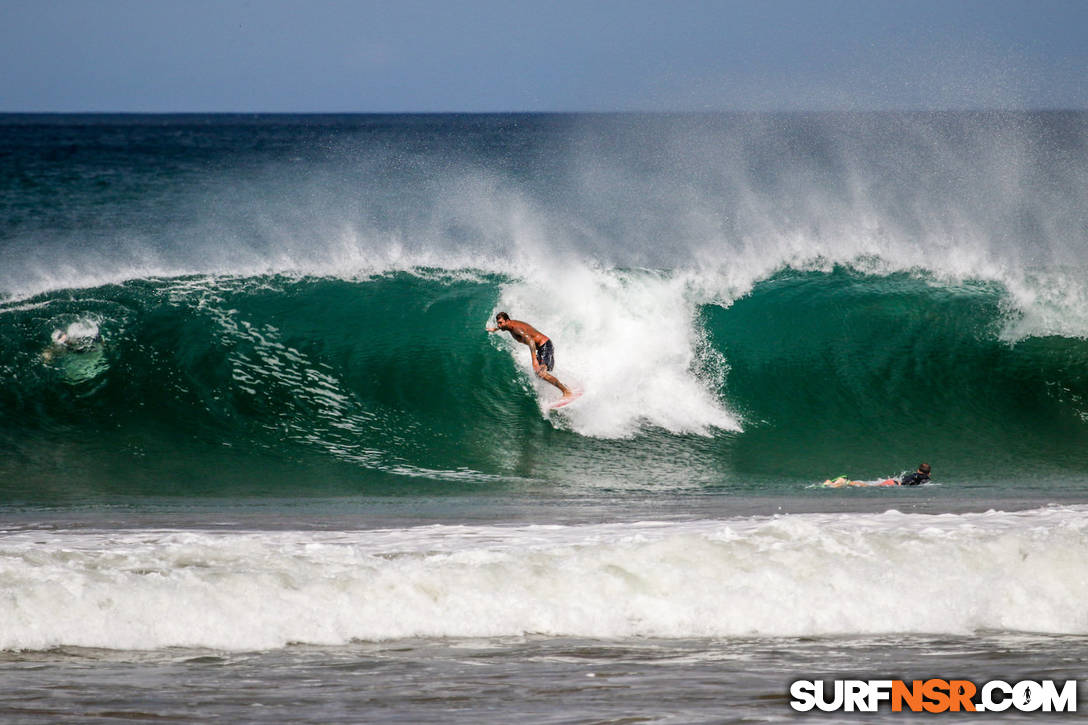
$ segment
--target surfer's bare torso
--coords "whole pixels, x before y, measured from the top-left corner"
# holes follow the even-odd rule
[[[540,347],[550,339],[527,323],[515,320],[510,320],[501,328],[510,333],[515,340],[532,347]]]

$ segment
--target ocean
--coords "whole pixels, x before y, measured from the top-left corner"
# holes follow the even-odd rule
[[[33,723],[101,719],[261,722],[781,722],[804,716],[789,705],[794,680],[1088,680],[1088,112],[809,113],[803,114],[189,115],[0,115],[0,722]],[[559,391],[534,377],[526,347],[486,330],[499,310],[532,324],[554,341],[557,378],[585,393],[570,406],[550,411]],[[930,462],[933,481],[919,487],[821,486],[839,474],[868,485],[912,470]],[[879,713],[820,713],[821,722],[896,722],[927,718],[884,708]],[[1068,720],[1068,716],[1015,710],[943,719]]]

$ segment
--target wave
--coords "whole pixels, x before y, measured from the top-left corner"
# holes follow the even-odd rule
[[[146,650],[173,647],[259,650],[299,643],[330,644],[411,637],[487,637],[533,635],[592,637],[783,637],[885,633],[965,634],[984,630],[1088,634],[1088,585],[1080,574],[1088,564],[1088,517],[1083,507],[1051,508],[1020,512],[952,515],[820,514],[714,521],[563,526],[436,526],[355,532],[65,531],[7,532],[0,539],[5,564],[0,580],[6,595],[0,602],[0,649],[38,650],[64,646]]]
[[[1083,481],[1086,471],[1088,271],[1085,267],[1088,113],[802,114],[551,116],[68,118],[9,120],[0,176],[0,472],[9,495],[63,497],[62,488],[103,493],[342,490],[381,486],[557,484],[681,488],[793,485],[843,473],[864,480],[888,477],[929,458],[937,478],[975,484]],[[583,386],[587,394],[560,413],[543,411],[551,390],[533,378],[524,349],[482,330],[498,309],[529,321],[556,340],[559,379]],[[84,348],[51,345],[54,331],[98,329]]]
[[[947,283],[934,276],[904,273],[881,276],[840,269],[828,273],[784,272],[728,308],[704,307],[703,316],[713,342],[731,366],[723,395],[748,422],[744,437],[747,454],[781,462],[782,475],[796,475],[795,461],[802,458],[834,469],[836,458],[858,470],[857,478],[875,479],[902,472],[888,467],[888,460],[902,460],[912,470],[922,459],[939,459],[953,479],[1026,482],[1053,469],[1081,470],[1084,462],[1079,451],[1086,421],[1088,340],[1050,334],[1010,340],[1022,319],[1005,287],[984,281]]]
[[[783,271],[729,303],[705,281],[682,273],[581,268],[547,279],[524,280],[476,271],[420,270],[361,279],[263,277],[148,280],[41,296],[0,307],[0,341],[5,349],[0,405],[0,441],[7,451],[9,497],[57,489],[56,474],[96,489],[157,493],[206,491],[246,484],[283,492],[314,485],[350,488],[362,480],[397,486],[414,479],[471,485],[540,480],[602,486],[706,487],[761,480],[812,481],[845,471],[855,478],[889,477],[932,457],[937,473],[967,481],[1056,476],[1077,479],[1088,473],[1088,340],[1053,335],[1010,341],[1004,333],[1020,319],[1009,311],[1007,291],[988,282],[948,284],[916,274],[871,275],[850,269]],[[556,342],[558,378],[587,391],[576,404],[549,414],[545,404],[559,393],[533,376],[525,347],[483,330],[500,308],[543,329]],[[55,345],[57,331],[85,333],[82,344]]]
[[[519,279],[556,278],[571,268],[678,270],[704,279],[733,300],[785,268],[808,269],[850,265],[878,275],[922,270],[953,283],[980,279],[1004,286],[1023,319],[1012,335],[1088,336],[1088,287],[1085,274],[1088,113],[793,114],[329,117],[68,119],[10,121],[0,219],[0,299],[17,300],[56,290],[90,288],[132,280],[199,275],[254,277],[266,275],[361,277],[419,269],[475,269]]]

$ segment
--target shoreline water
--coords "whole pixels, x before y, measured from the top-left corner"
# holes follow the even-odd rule
[[[56,643],[0,651],[0,714],[7,723],[35,723],[88,717],[191,720],[230,718],[238,722],[330,722],[425,720],[430,722],[508,722],[515,714],[535,722],[581,722],[634,716],[654,721],[777,722],[798,716],[788,705],[789,684],[798,679],[1086,680],[1085,633],[1039,633],[1064,576],[1041,568],[1036,556],[1086,556],[1083,507],[1030,509],[1017,514],[797,514],[594,524],[630,514],[630,507],[618,504],[580,511],[581,523],[541,522],[540,512],[510,516],[501,505],[488,511],[493,523],[438,523],[444,515],[390,515],[366,522],[349,513],[295,515],[290,506],[278,513],[210,517],[209,512],[101,515],[13,522],[9,512],[0,541],[9,601],[28,602],[11,578],[12,564],[32,555],[36,571],[33,599],[40,603],[30,621],[24,614],[4,617],[9,638],[18,621],[37,630],[72,621],[71,632],[93,632],[98,625],[117,627],[99,642],[110,649]],[[629,614],[633,602],[646,595],[655,570],[642,568],[654,539],[671,530],[685,539],[661,558],[659,574],[681,578],[655,595],[674,598],[671,619],[704,587],[757,587],[741,599],[710,597],[713,607],[693,622],[753,616],[781,627],[772,593],[799,586],[800,571],[816,575],[814,588],[779,614],[808,620],[866,621],[877,627],[920,631],[577,637],[525,632],[490,636],[371,637],[327,644],[117,647],[125,638],[175,630],[192,617],[177,615],[203,576],[224,608],[193,606],[192,635],[269,631],[269,626],[295,626],[309,619],[327,634],[348,623],[403,622],[418,603],[414,596],[394,595],[387,605],[369,603],[385,586],[410,586],[408,568],[385,584],[358,569],[368,560],[409,566],[461,556],[485,557],[461,572],[470,578],[433,578],[421,591],[476,618],[484,612],[455,604],[465,594],[505,612],[556,607],[594,619],[611,610]],[[719,562],[728,564],[749,547],[764,549],[756,558],[738,559],[731,577],[698,574],[707,558],[688,537],[715,534],[721,544],[743,547]],[[323,579],[338,590],[360,575],[365,587],[349,598],[352,615],[344,620],[320,597],[301,605],[292,625],[281,617],[295,608],[290,598],[312,596]],[[496,557],[548,552],[564,556],[553,576],[541,571],[543,560],[478,580],[473,572],[500,565]],[[926,632],[991,600],[998,630]],[[583,558],[611,540],[629,551],[593,573],[563,552],[572,547]],[[331,549],[353,549],[349,569],[315,567]],[[602,581],[619,575],[635,587],[609,594],[609,603],[588,599],[599,594]],[[570,567],[572,591],[534,589]],[[170,596],[131,608],[159,578]],[[1087,626],[1081,595],[1071,594],[1072,628]],[[269,566],[276,547],[304,568]],[[885,711],[864,715],[871,722],[900,721],[911,716]],[[781,566],[782,556],[808,556],[808,567]],[[857,713],[820,714],[828,722],[856,722]],[[1065,545],[1052,538],[1068,525],[1080,528]],[[509,583],[489,595],[478,586],[484,581]],[[991,713],[998,720],[1039,717],[1037,714]],[[1084,563],[1067,565],[1072,585]],[[230,579],[255,577],[236,592]],[[759,580],[779,582],[759,595]],[[780,535],[793,530],[803,538],[793,543]],[[54,620],[49,609],[71,601]],[[1021,624],[1002,619],[1020,610]],[[442,614],[417,621],[443,622]],[[1008,548],[1007,561],[992,557]]]
[[[64,646],[152,649],[193,646],[232,650],[277,649],[290,643],[331,644],[412,637],[493,637],[532,634],[599,638],[872,635],[886,632],[959,634],[989,630],[1088,634],[1084,584],[1071,575],[1088,563],[1085,507],[1053,506],[1012,512],[918,514],[904,513],[793,514],[599,523],[553,524],[537,520],[475,524],[421,521],[401,527],[359,528],[339,519],[335,527],[298,529],[299,517],[284,509],[277,528],[245,528],[221,515],[213,527],[118,528],[95,525],[74,529],[30,524],[4,530],[0,545],[5,560],[6,626],[0,648],[41,650]],[[937,609],[913,607],[916,599],[941,602]]]

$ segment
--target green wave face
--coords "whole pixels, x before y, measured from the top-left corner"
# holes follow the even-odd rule
[[[487,487],[722,489],[757,491],[811,482],[842,472],[866,480],[899,474],[924,459],[933,464],[936,478],[976,485],[1088,476],[1088,342],[1078,338],[1036,337],[1006,343],[1002,333],[1011,324],[1003,290],[992,284],[943,285],[909,274],[874,276],[838,269],[831,272],[781,272],[727,307],[689,294],[695,347],[679,373],[639,348],[613,351],[629,361],[627,390],[653,384],[655,376],[687,374],[692,387],[739,420],[738,429],[682,420],[699,410],[683,388],[665,409],[675,420],[649,410],[630,413],[621,434],[601,434],[624,396],[587,393],[567,414],[543,412],[540,399],[551,393],[528,373],[524,348],[484,331],[496,309],[518,296],[519,281],[490,275],[396,274],[360,280],[267,277],[146,280],[76,292],[50,293],[0,310],[4,382],[0,392],[0,463],[5,499],[63,500],[86,495],[297,495],[373,491],[420,493]],[[586,345],[608,355],[621,323],[598,335],[555,334],[560,359],[586,359]],[[65,346],[50,344],[56,330],[84,334]],[[593,381],[592,370],[565,369]],[[656,315],[654,305],[627,314]]]
[[[110,468],[122,489],[137,482],[155,490],[167,479],[182,488],[215,487],[222,478],[275,489],[294,488],[292,477],[351,485],[357,470],[363,483],[388,472],[433,473],[490,470],[487,438],[508,425],[519,400],[508,364],[505,379],[495,371],[503,358],[464,334],[467,319],[487,320],[495,287],[477,283],[431,283],[415,278],[385,278],[358,284],[337,281],[264,279],[225,281],[185,280],[134,283],[82,293],[83,300],[55,294],[27,311],[5,314],[5,343],[25,342],[16,355],[15,384],[4,388],[4,437],[26,467],[67,469],[74,457],[95,485],[102,482],[90,469]],[[94,376],[77,377],[87,353],[72,350],[49,357],[49,349],[24,341],[49,339],[49,332],[77,315],[100,328],[105,363]],[[473,410],[475,425],[456,411]],[[488,393],[507,404],[486,405]],[[215,475],[225,463],[227,475]]]
[[[595,485],[628,485],[629,465],[651,456],[637,440],[608,442],[577,435],[543,414],[530,378],[517,366],[508,346],[483,330],[493,314],[501,280],[454,281],[396,275],[361,281],[266,278],[231,280],[187,279],[137,282],[76,293],[52,294],[9,308],[2,316],[2,339],[12,361],[2,393],[2,438],[11,496],[57,497],[98,492],[155,495],[247,492],[264,495],[365,491],[441,491],[462,487],[591,481]],[[56,353],[48,343],[52,332],[74,323],[94,327],[100,334],[93,353],[72,349]],[[673,481],[690,485],[679,464],[658,466]],[[641,479],[641,484],[657,483],[657,472]]]
[[[705,307],[702,318],[732,367],[723,393],[749,422],[734,451],[734,464],[741,470],[798,478],[810,470],[849,470],[852,476],[870,479],[894,475],[925,460],[950,479],[1011,483],[1073,471],[1081,476],[1086,469],[1088,370],[1088,341],[1048,335],[1007,343],[1001,333],[1010,323],[1003,291],[990,283],[943,286],[907,275],[867,276],[840,270],[833,273],[780,274],[728,309]]]

